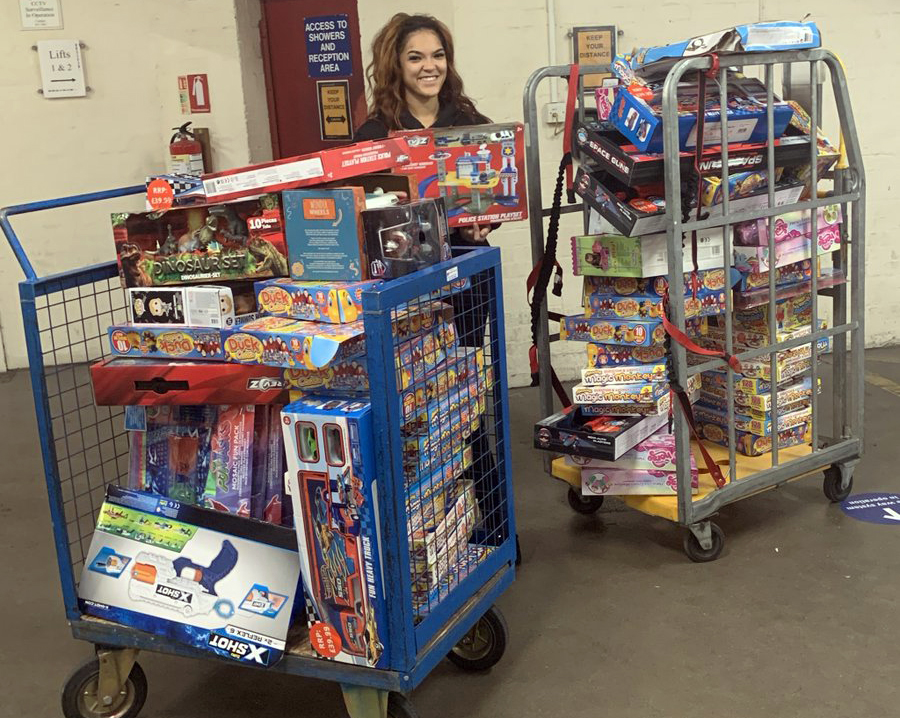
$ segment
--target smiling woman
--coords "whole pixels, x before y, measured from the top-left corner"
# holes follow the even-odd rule
[[[368,119],[356,132],[355,141],[385,138],[390,131],[434,127],[463,126],[490,123],[489,119],[477,111],[472,100],[464,94],[463,83],[454,66],[454,50],[452,37],[446,25],[430,15],[398,13],[379,31],[372,43],[372,60],[367,69],[367,79],[372,93]],[[474,225],[460,229],[453,243],[472,243],[483,244],[492,228]]]

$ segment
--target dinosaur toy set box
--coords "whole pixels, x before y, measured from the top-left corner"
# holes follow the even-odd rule
[[[271,666],[281,658],[300,581],[296,539],[291,529],[111,486],[108,490],[79,583],[79,604],[84,613],[157,634],[214,654],[259,667]]]

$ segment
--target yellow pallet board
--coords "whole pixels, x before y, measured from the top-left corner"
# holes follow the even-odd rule
[[[649,496],[618,496],[622,501],[632,508],[647,514],[660,517],[676,522],[678,518],[677,497],[673,495],[653,495]],[[736,459],[736,481],[740,480],[771,467],[771,453],[756,457],[748,457],[737,454]],[[554,477],[567,482],[579,491],[581,487],[581,471],[580,467],[567,465],[563,457],[559,457],[552,462],[551,472]],[[693,496],[695,501],[701,499],[717,489],[711,476],[705,468],[699,450],[693,449],[699,472],[699,492]],[[705,442],[704,445],[715,462],[723,467],[723,472],[728,480],[728,448]],[[779,463],[783,463],[809,455],[812,450],[811,445],[800,445],[779,450]]]

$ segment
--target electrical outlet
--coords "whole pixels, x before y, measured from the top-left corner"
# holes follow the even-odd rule
[[[548,124],[562,124],[565,120],[565,102],[549,102],[544,107],[544,121]]]

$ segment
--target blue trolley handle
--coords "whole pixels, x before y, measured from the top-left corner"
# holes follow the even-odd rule
[[[144,193],[146,189],[144,185],[136,185],[116,189],[89,193],[11,206],[0,209],[0,226],[22,269],[28,280],[35,281],[37,276],[29,259],[10,223],[8,217],[15,215],[28,213],[126,196]]]

